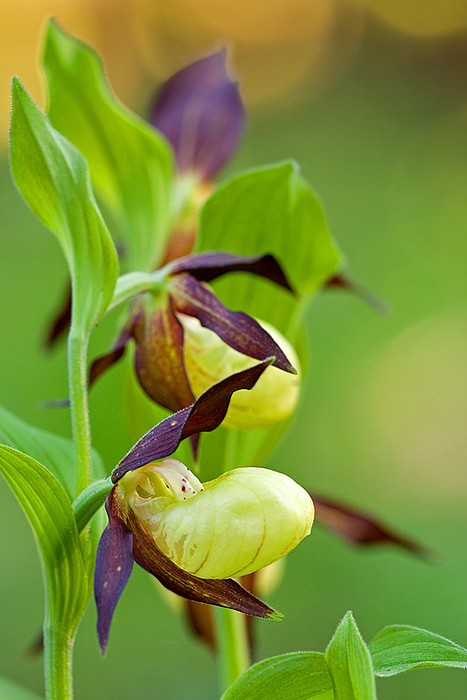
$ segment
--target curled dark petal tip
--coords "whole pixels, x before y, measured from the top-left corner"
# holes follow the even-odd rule
[[[327,280],[324,287],[331,288],[339,288],[353,293],[361,299],[376,312],[384,316],[388,316],[392,314],[392,310],[390,306],[374,292],[359,283],[340,273]]]
[[[231,157],[237,146],[244,130],[245,120],[245,112],[236,83],[230,80],[226,68],[226,51],[222,50],[187,66],[171,77],[161,88],[155,102],[150,121],[156,128],[162,132],[174,148],[177,164],[180,171],[195,171],[205,180],[211,179]]]
[[[112,618],[116,606],[131,574],[133,563],[132,549],[133,535],[125,526],[120,517],[119,510],[114,487],[107,498],[106,506],[109,522],[101,537],[97,550],[94,580],[94,592],[98,616],[97,621],[97,633],[102,655],[106,652]]]
[[[182,440],[198,433],[212,431],[220,425],[226,414],[232,394],[236,391],[242,389],[251,389],[267,367],[271,365],[275,358],[271,357],[247,369],[233,375],[215,384],[202,394],[194,403],[163,420],[143,436],[131,449],[120,462],[112,474],[112,483],[116,483],[129,471],[145,465],[152,461],[162,459],[173,454]]]
[[[209,282],[229,272],[248,272],[265,278],[286,289],[296,297],[296,294],[279,262],[271,253],[257,256],[246,256],[220,251],[210,251],[194,255],[189,255],[172,263],[170,275],[188,271],[198,281]]]

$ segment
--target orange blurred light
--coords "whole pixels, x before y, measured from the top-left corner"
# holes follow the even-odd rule
[[[247,101],[268,102],[290,92],[305,79],[320,74],[339,12],[350,3],[345,0],[248,0],[169,0],[131,0],[134,7],[132,16],[139,47],[148,71],[159,80],[165,77],[195,56],[205,54],[220,45],[227,46],[233,53],[236,72],[239,76]]]
[[[9,117],[9,106],[10,102],[9,85],[12,76],[17,75],[25,85],[33,98],[41,104],[44,104],[44,93],[38,67],[41,38],[46,19],[50,16],[56,16],[65,27],[79,36],[94,42],[96,35],[96,28],[88,0],[0,0],[0,33],[1,55],[0,73],[1,79],[0,104],[0,122],[1,142],[6,139]]]

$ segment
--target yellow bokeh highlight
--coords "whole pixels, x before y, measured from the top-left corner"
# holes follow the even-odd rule
[[[241,82],[243,92],[249,102],[270,102],[292,91],[315,72],[320,75],[339,13],[348,5],[355,6],[354,2],[334,0],[241,0],[166,0],[132,0],[135,10],[131,14],[138,46],[148,71],[159,79],[164,78],[197,55],[204,54],[220,46],[227,46],[233,59],[235,71]]]
[[[403,484],[408,493],[414,493],[419,501],[441,498],[450,500],[465,499],[467,491],[467,374],[465,370],[465,359],[467,355],[467,329],[465,312],[453,310],[449,313],[430,316],[411,326],[396,337],[372,360],[371,367],[365,367],[359,382],[356,399],[361,411],[362,428],[372,435],[373,444],[371,448],[386,462],[387,470],[384,477]]]
[[[45,24],[49,17],[55,17],[65,30],[88,43],[101,54],[112,88],[123,102],[143,113],[150,103],[157,85],[182,66],[222,46],[228,47],[231,61],[231,73],[239,79],[247,103],[277,104],[311,91],[341,71],[358,45],[363,23],[362,0],[229,0],[84,0],[0,0],[0,37],[2,45],[0,105],[0,144],[6,142],[9,114],[9,81],[13,75],[18,75],[34,99],[43,107],[45,102],[44,90],[39,68],[40,47]]]
[[[462,31],[467,29],[467,0],[367,0],[368,5],[380,19],[399,31],[416,36],[441,36]]]

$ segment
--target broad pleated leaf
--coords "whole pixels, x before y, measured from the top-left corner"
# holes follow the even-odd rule
[[[307,700],[318,697],[323,697],[322,693],[330,693],[329,697],[332,698],[332,684],[324,654],[316,652],[296,652],[268,658],[253,665],[239,678],[232,684],[222,696],[221,700]]]
[[[335,700],[376,700],[376,693],[372,663],[369,651],[359,632],[351,612],[347,612],[338,627],[326,650],[326,660],[332,680]]]
[[[80,149],[88,161],[93,182],[121,229],[126,255],[127,270],[151,270],[160,263],[167,241],[170,191],[172,176],[172,154],[168,145],[158,132],[133,113],[121,105],[112,92],[106,78],[100,58],[91,48],[67,34],[53,20],[48,24],[44,48],[43,65],[48,85],[49,115],[53,125]]]
[[[305,300],[332,276],[341,261],[328,229],[322,206],[317,196],[301,176],[296,163],[287,162],[250,171],[229,180],[218,188],[206,203],[201,213],[199,251],[222,249],[241,255],[256,255],[261,251],[273,254],[282,266],[290,283]],[[296,302],[281,290],[273,287],[265,281],[250,277],[241,280],[231,277],[219,283],[222,301],[228,306],[239,309],[270,322],[288,337],[291,327],[292,317],[296,310]]]
[[[228,276],[215,282],[214,286],[222,302],[230,308],[241,310],[255,317],[270,323],[280,331],[296,346],[300,340],[301,318],[312,295],[342,266],[341,257],[330,234],[321,203],[312,189],[301,176],[297,165],[293,162],[286,162],[243,173],[230,179],[218,188],[202,208],[198,251],[205,251],[224,248],[237,255],[257,255],[259,250],[273,254],[282,267],[286,278],[299,296],[295,299],[283,289],[255,276]],[[260,464],[277,443],[286,426],[282,425],[253,432],[241,431],[229,442],[236,442],[239,464]],[[299,355],[303,367],[306,358]]]
[[[46,595],[46,617],[45,624],[55,624],[59,620],[65,636],[72,637],[88,601],[90,593],[75,519],[69,498],[61,485],[49,470],[29,456],[7,446],[0,446],[0,471],[18,500],[32,527],[39,549],[43,570]]]
[[[426,630],[406,625],[393,625],[385,628],[372,640],[369,646],[375,673],[379,676],[389,676],[409,670],[418,668],[441,667],[467,668],[467,649],[441,636]]]
[[[73,292],[73,325],[76,332],[86,337],[105,312],[112,296],[118,272],[118,260],[114,245],[97,206],[91,187],[87,163],[81,153],[63,136],[53,128],[49,120],[33,102],[18,79],[14,78],[12,83],[11,158],[12,172],[18,189],[36,216],[57,236],[70,270]]]
[[[74,453],[72,441],[68,439],[30,425],[10,413],[4,407],[0,406],[0,443],[16,449],[29,455],[42,464],[45,464],[56,477],[67,492],[70,498],[74,490]],[[93,450],[93,470],[95,478],[103,476],[103,465],[97,452]]]

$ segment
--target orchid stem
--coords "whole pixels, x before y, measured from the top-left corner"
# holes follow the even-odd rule
[[[74,447],[76,471],[76,498],[91,482],[91,438],[88,403],[87,358],[87,339],[79,335],[75,335],[72,327],[68,342],[68,371],[72,430]]]
[[[246,618],[243,614],[227,608],[219,608],[216,608],[216,618],[218,637],[220,664],[220,669],[221,691],[225,691],[250,665],[250,659],[246,626]]]
[[[72,670],[73,638],[65,635],[56,621],[54,626],[46,623],[44,627],[44,661],[45,683],[46,696],[47,700],[73,700]]]
[[[71,412],[71,420],[75,461],[76,497],[91,483],[91,438],[88,403],[87,360],[88,339],[76,332],[72,325],[68,341],[68,377]],[[46,618],[44,626],[44,665],[46,696],[47,700],[73,700],[72,674],[72,659],[74,639],[75,634],[61,625],[61,620],[55,618],[46,608]]]

